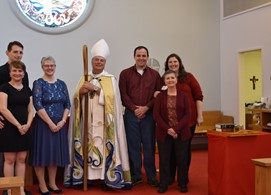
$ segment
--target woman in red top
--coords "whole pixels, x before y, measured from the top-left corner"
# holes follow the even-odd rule
[[[202,111],[203,109],[203,96],[201,88],[198,82],[194,76],[190,73],[186,72],[181,59],[177,54],[173,53],[168,56],[165,62],[165,71],[170,70],[172,70],[176,72],[178,76],[178,81],[177,85],[180,90],[185,93],[188,98],[188,100],[190,108],[190,121],[189,123],[191,134],[192,135],[189,141],[188,152],[188,172],[191,160],[191,142],[195,131],[196,125],[200,125],[203,121]],[[174,181],[176,169],[174,155],[172,155],[172,171],[171,169],[172,176],[172,180],[168,183],[173,183]],[[188,176],[187,178],[187,184],[189,181]]]
[[[188,192],[186,180],[188,172],[188,148],[189,142],[191,135],[189,127],[189,120],[190,116],[188,99],[184,93],[177,89],[177,76],[175,72],[171,70],[167,70],[163,76],[163,79],[168,90],[163,90],[157,97],[155,100],[153,115],[156,122],[156,137],[158,146],[159,154],[160,181],[158,192],[161,193],[167,192],[168,182],[171,178],[171,174],[170,170],[171,162],[170,164],[171,155],[174,154],[177,164],[177,171],[178,183],[180,187],[181,192]]]

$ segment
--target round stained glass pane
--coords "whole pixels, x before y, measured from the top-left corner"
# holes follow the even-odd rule
[[[35,30],[48,33],[63,33],[74,29],[82,24],[86,20],[90,13],[93,7],[94,0],[9,0],[10,4],[14,12],[19,18],[23,22]]]

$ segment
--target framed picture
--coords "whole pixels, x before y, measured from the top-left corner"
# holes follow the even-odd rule
[[[10,0],[8,1],[13,12],[19,19],[23,23],[34,30],[44,33],[52,34],[56,34],[65,33],[73,30],[77,28],[83,24],[89,16],[93,8],[94,4],[94,0]]]

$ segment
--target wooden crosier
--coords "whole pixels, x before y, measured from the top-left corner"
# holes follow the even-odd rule
[[[88,109],[89,97],[88,93],[85,94],[84,105],[84,121],[83,146],[83,190],[86,191],[87,191],[87,187],[88,171],[88,132]],[[83,61],[84,79],[86,81],[88,81],[88,49],[86,45],[84,45],[83,48]]]

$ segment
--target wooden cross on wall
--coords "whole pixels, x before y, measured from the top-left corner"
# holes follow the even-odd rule
[[[256,81],[260,80],[255,77],[257,76],[254,76],[249,80],[252,81],[253,86],[252,87],[253,90],[255,90],[256,86]]]

